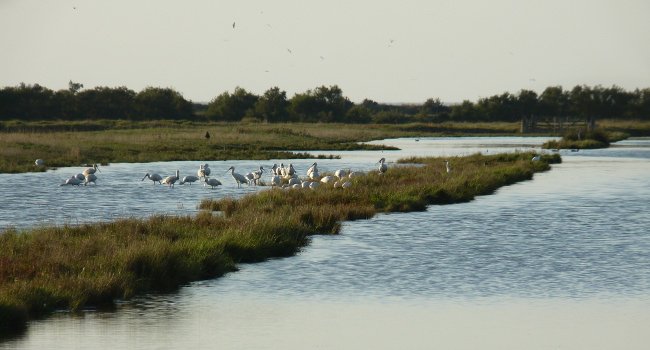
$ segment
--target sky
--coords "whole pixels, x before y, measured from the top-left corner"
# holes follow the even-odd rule
[[[321,86],[338,85],[352,102],[360,102],[366,98],[385,103],[420,103],[431,97],[451,103],[528,89],[541,93],[545,87],[559,85],[569,89],[576,85],[616,85],[627,90],[650,87],[650,1],[644,0],[404,0],[400,1],[362,0],[273,0],[220,1],[216,0],[110,0],[0,0],[0,87],[37,83],[54,90],[67,89],[69,81],[82,83],[86,89],[102,86],[114,87],[125,86],[137,92],[149,86],[173,88],[194,102],[209,102],[221,93],[240,87],[258,95],[275,86],[287,92],[288,97]]]

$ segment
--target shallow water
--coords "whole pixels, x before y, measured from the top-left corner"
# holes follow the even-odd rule
[[[240,349],[357,349],[361,348],[454,349],[645,349],[650,342],[650,237],[650,139],[621,142],[611,149],[562,153],[564,162],[528,181],[499,189],[494,195],[480,197],[469,203],[430,207],[424,212],[379,215],[372,219],[344,223],[340,236],[316,236],[297,256],[241,266],[241,270],[218,279],[195,282],[172,294],[144,296],[120,306],[116,313],[88,312],[78,317],[64,313],[32,324],[24,337],[0,344],[1,349],[80,348],[136,349],[215,348]],[[451,157],[485,148],[489,152],[527,150],[541,143],[539,139],[499,138],[494,140],[473,138],[421,139],[382,140],[403,147],[402,152],[342,152],[342,160],[318,161],[321,168],[351,167],[365,169],[375,168],[378,154],[393,162],[397,157],[428,154]],[[197,197],[242,194],[255,188],[236,189],[232,182],[214,191],[198,186],[170,189],[139,182],[128,175],[134,166],[142,175],[153,164],[108,166],[101,170],[122,179],[123,187],[99,183],[96,188],[57,188],[51,191],[74,191],[104,199],[116,190],[100,192],[103,187],[126,188],[136,194],[146,193],[171,206],[178,202],[196,206]],[[159,168],[192,167],[182,163],[159,163]],[[301,171],[313,161],[294,162]],[[146,215],[157,211],[141,209]]]

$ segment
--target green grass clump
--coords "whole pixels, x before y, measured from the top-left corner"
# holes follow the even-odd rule
[[[468,201],[479,195],[488,194],[503,186],[531,178],[535,172],[549,170],[549,164],[560,161],[559,155],[543,156],[541,161],[532,161],[530,153],[504,155],[456,157],[450,159],[453,171],[447,174],[442,158],[413,158],[403,161],[420,165],[393,166],[383,175],[373,172],[352,180],[352,187],[345,189],[324,185],[316,189],[268,190],[245,196],[239,199],[204,200],[199,206],[207,210],[193,217],[157,216],[145,219],[123,219],[112,222],[58,227],[44,227],[24,232],[9,229],[0,235],[0,334],[10,334],[24,330],[27,320],[43,316],[60,309],[76,311],[89,307],[111,306],[116,299],[126,299],[141,293],[173,290],[190,281],[216,277],[235,270],[237,263],[262,261],[272,257],[291,256],[308,243],[309,236],[317,234],[338,234],[342,221],[370,218],[379,212],[403,212],[425,210],[428,205]]]

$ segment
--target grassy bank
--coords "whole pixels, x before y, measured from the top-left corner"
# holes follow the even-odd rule
[[[26,320],[46,315],[57,309],[80,310],[89,307],[111,306],[116,299],[127,299],[138,293],[171,290],[190,281],[215,277],[236,269],[237,263],[262,261],[271,257],[290,256],[307,244],[311,234],[338,234],[341,221],[369,218],[380,212],[401,212],[423,210],[430,204],[442,204],[468,201],[479,195],[489,194],[500,187],[531,178],[534,173],[549,169],[549,163],[561,161],[558,155],[544,156],[541,161],[532,161],[529,153],[451,158],[452,173],[446,173],[443,158],[414,158],[401,161],[418,165],[403,164],[390,169],[383,176],[373,172],[352,180],[352,187],[345,189],[322,186],[314,190],[268,190],[236,199],[229,198],[201,203],[201,207],[208,210],[194,217],[155,217],[147,219],[128,219],[105,223],[43,228],[23,232],[9,231],[0,235],[0,334],[12,334],[26,328]]]
[[[243,123],[200,123],[185,121],[132,122],[122,121],[48,122],[15,122],[0,122],[0,173],[43,171],[50,167],[74,166],[91,163],[142,162],[188,160],[268,159],[279,158],[285,159],[317,157],[328,157],[327,151],[374,149],[391,149],[387,147],[359,144],[359,142],[396,137],[412,137],[473,134],[492,135],[515,134],[517,129],[517,123],[461,123],[378,125],[294,123],[287,124]],[[319,150],[321,154],[291,153],[290,150]],[[45,167],[34,166],[34,159],[45,159]]]
[[[543,144],[541,148],[552,149],[592,149],[605,148],[609,147],[610,143],[626,139],[629,135],[618,131],[612,131],[608,132],[600,128],[595,130],[586,132],[577,130],[573,130],[567,131],[559,141],[553,140],[548,141]]]

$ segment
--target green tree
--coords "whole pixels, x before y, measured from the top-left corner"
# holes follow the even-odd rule
[[[170,88],[160,88],[148,87],[141,91],[136,95],[134,100],[137,119],[191,119],[192,115],[192,102],[186,101],[180,93]]]
[[[276,87],[274,87],[267,90],[257,101],[254,106],[254,114],[267,122],[273,122],[288,121],[288,109],[289,103],[286,96],[286,92]]]
[[[232,94],[225,92],[218,96],[209,103],[206,112],[206,117],[213,120],[235,121],[239,121],[247,114],[254,112],[255,105],[259,97],[249,92],[242,88],[237,87]]]
[[[569,106],[569,93],[563,90],[562,86],[552,86],[546,88],[539,97],[539,106],[540,114],[545,117],[554,117],[563,118],[567,115]]]

